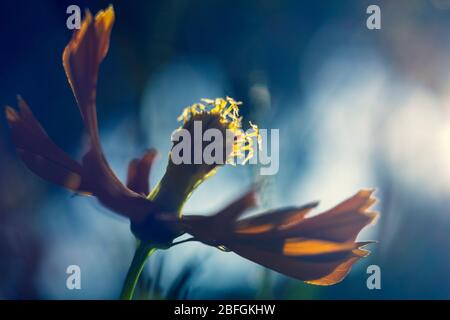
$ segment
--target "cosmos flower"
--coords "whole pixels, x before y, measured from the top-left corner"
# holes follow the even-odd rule
[[[310,217],[305,217],[318,203],[312,203],[299,207],[283,208],[247,218],[240,218],[244,212],[255,205],[256,187],[219,212],[210,216],[182,215],[183,205],[198,185],[214,174],[220,164],[175,164],[170,157],[165,174],[152,191],[149,185],[149,177],[156,150],[148,150],[141,158],[133,159],[129,164],[126,185],[122,184],[111,169],[103,153],[99,137],[96,110],[96,90],[99,67],[108,52],[110,35],[115,17],[113,7],[97,13],[94,19],[88,10],[80,28],[76,31],[63,52],[63,66],[79,108],[89,140],[89,148],[80,161],[73,160],[51,140],[34,116],[25,101],[18,97],[19,110],[6,106],[6,116],[11,128],[13,141],[20,156],[28,168],[40,177],[80,194],[94,196],[105,206],[117,213],[130,219],[131,230],[140,242],[124,285],[123,298],[131,298],[142,267],[149,254],[156,249],[166,249],[178,243],[173,240],[186,233],[193,237],[188,240],[196,240],[227,251],[232,251],[243,257],[288,276],[317,285],[332,285],[342,280],[355,262],[370,253],[362,248],[368,242],[356,242],[356,237],[363,228],[374,221],[376,214],[367,210],[375,201],[372,190],[364,190],[324,213]],[[224,163],[232,163],[234,158],[242,158],[244,163],[252,157],[253,138],[260,145],[258,127],[250,122],[252,130],[246,133],[242,132],[242,119],[239,115],[239,102],[229,97],[225,99],[206,99],[185,109],[179,119],[182,123],[182,128],[192,132],[193,121],[199,121],[207,128],[214,128],[224,132],[229,129],[235,136],[231,148],[223,150]]]

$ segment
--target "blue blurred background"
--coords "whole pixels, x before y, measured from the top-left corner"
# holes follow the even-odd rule
[[[330,287],[310,286],[269,271],[233,254],[195,243],[187,243],[155,254],[145,268],[138,290],[138,298],[380,299],[450,299],[450,36],[450,0],[349,1],[190,1],[176,0],[154,1],[1,1],[0,6],[0,105],[14,104],[17,92],[27,100],[37,117],[58,145],[75,157],[81,156],[85,139],[80,117],[62,68],[61,53],[72,34],[66,27],[66,7],[74,3],[95,12],[113,3],[116,13],[109,54],[101,66],[98,94],[98,110],[101,139],[109,162],[123,181],[129,160],[153,146],[161,153],[151,178],[152,186],[163,175],[170,146],[170,134],[178,126],[176,118],[184,107],[206,97],[231,96],[244,102],[242,114],[262,127],[280,129],[280,169],[277,175],[264,177],[260,210],[320,200],[320,209],[327,209],[365,187],[376,187],[380,201],[375,208],[382,213],[378,224],[364,231],[360,239],[377,239],[379,243],[371,246],[372,255],[357,264],[343,283]],[[103,208],[92,198],[77,197],[32,175],[19,160],[12,145],[6,121],[0,119],[0,299],[42,299],[117,298],[135,247],[128,222]],[[254,166],[222,168],[217,175],[199,187],[185,207],[188,213],[212,214],[247,189],[258,177]],[[72,264],[80,265],[82,271],[81,290],[67,290],[65,269]],[[381,266],[382,290],[368,290],[366,267],[372,264]],[[368,30],[366,8],[376,3],[381,7],[382,30]]]

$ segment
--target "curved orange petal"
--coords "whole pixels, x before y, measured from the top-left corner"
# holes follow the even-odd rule
[[[304,215],[314,208],[314,204],[308,205],[298,212],[299,216],[291,209],[284,209],[276,210],[267,214],[263,214],[236,222],[236,234],[233,236],[245,236],[245,226],[250,226],[254,227],[263,224],[269,224],[272,220],[273,227],[264,229],[258,228],[261,232],[252,232],[255,238],[266,239],[282,239],[300,237],[340,242],[354,241],[361,230],[368,225],[374,222],[378,215],[376,212],[367,211],[376,200],[372,195],[374,191],[362,190],[352,197],[333,208],[325,212],[305,219]],[[290,219],[281,226],[279,225],[286,215]],[[249,230],[257,230],[253,228]]]
[[[86,15],[82,22],[80,29],[74,32],[72,38],[65,48],[62,57],[64,67],[67,77],[80,108],[85,121],[90,121],[89,118],[93,116],[93,107],[95,110],[95,102],[97,79],[99,66],[106,55],[109,47],[109,40],[115,17],[112,5],[104,11],[99,11],[94,20],[88,9]],[[95,128],[88,128],[88,130]]]
[[[87,194],[91,193],[90,189],[82,179],[82,168],[80,164],[71,158],[52,141],[40,124],[35,118],[25,101],[18,97],[19,112],[8,106],[5,108],[6,117],[11,129],[13,141],[18,152],[24,162],[30,170],[39,176],[47,180],[76,192]]]
[[[333,285],[343,280],[351,270],[352,267],[360,258],[365,257],[369,254],[369,251],[359,248],[352,251],[353,256],[344,261],[340,264],[330,273],[320,278],[313,280],[306,281],[306,283],[315,285],[326,286]]]
[[[230,206],[223,210],[221,216],[228,219],[217,219],[217,215],[209,217],[196,216],[185,220],[186,230],[199,240],[207,244],[217,246],[221,245],[243,257],[291,277],[318,285],[329,285],[341,281],[347,274],[355,262],[370,253],[358,247],[368,244],[353,242],[361,229],[374,220],[377,214],[365,211],[376,201],[372,196],[373,191],[363,190],[325,213],[307,219],[304,215],[318,204],[315,203],[298,208],[290,208],[272,211],[270,213],[235,221],[242,213],[242,208]],[[235,226],[230,229],[230,224]]]
[[[268,268],[293,278],[313,284],[318,285],[330,285],[335,284],[343,280],[350,270],[354,263],[363,257],[353,251],[347,251],[342,253],[335,257],[328,255],[319,256],[314,259],[301,258],[286,256],[278,252],[266,251],[263,247],[235,244],[225,245],[230,250],[241,256]]]
[[[325,212],[310,218],[304,220],[300,223],[286,232],[286,236],[298,236],[339,242],[354,241],[361,230],[368,225],[374,222],[379,215],[375,212],[367,211],[370,206],[374,204],[376,200],[373,196],[373,190],[362,190],[352,197],[333,208]]]
[[[78,104],[85,126],[90,138],[91,148],[83,158],[82,163],[84,178],[89,184],[97,198],[107,207],[136,221],[142,221],[153,207],[148,200],[123,185],[116,176],[108,164],[103,154],[99,138],[96,109],[96,90],[99,68],[100,64],[108,52],[110,36],[115,17],[113,7],[111,6],[105,10],[98,13],[94,19],[88,10],[80,29],[74,32],[73,36],[63,52],[63,65],[68,79]]]
[[[275,210],[258,215],[243,219],[236,222],[236,233],[243,234],[247,234],[252,233],[252,234],[265,232],[275,230],[285,230],[301,222],[310,211],[318,205],[317,201],[300,207],[285,208],[283,209]]]
[[[307,256],[325,254],[333,253],[352,250],[361,245],[354,242],[342,242],[344,243],[313,239],[297,238],[287,239],[283,246],[283,254],[287,256]]]

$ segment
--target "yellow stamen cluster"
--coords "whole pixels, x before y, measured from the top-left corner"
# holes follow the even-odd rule
[[[243,159],[242,164],[246,163],[254,156],[254,152],[253,148],[254,144],[253,138],[257,139],[257,144],[261,149],[261,137],[259,131],[258,126],[250,122],[249,123],[251,129],[244,132],[242,128],[242,118],[239,114],[239,107],[243,103],[237,101],[232,98],[227,96],[226,99],[221,98],[209,99],[201,99],[202,103],[196,103],[185,108],[182,113],[177,119],[185,124],[191,119],[199,117],[203,115],[216,116],[219,118],[219,123],[223,125],[225,129],[230,130],[234,135],[234,140],[231,153],[228,156],[226,163],[234,165],[236,164],[235,159]]]

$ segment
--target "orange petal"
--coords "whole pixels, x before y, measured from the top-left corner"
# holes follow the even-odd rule
[[[140,194],[146,195],[150,192],[149,181],[149,177],[151,168],[154,161],[157,155],[156,150],[152,149],[146,152],[140,159],[133,159],[129,164],[127,178],[127,187],[132,190]]]
[[[365,211],[377,200],[371,196],[372,191],[361,191],[351,198],[343,202],[334,208],[313,217],[305,219],[300,223],[294,227],[289,229],[284,235],[286,237],[301,237],[319,239],[340,242],[354,241],[361,230],[368,225],[374,222],[378,215],[377,213]]]
[[[319,285],[330,285],[341,281],[350,270],[352,265],[361,258],[367,256],[369,252],[359,247],[368,243],[355,243],[354,239],[363,227],[372,221],[376,215],[365,211],[375,201],[371,196],[372,192],[363,191],[325,213],[311,218],[304,218],[305,214],[317,205],[312,204],[299,208],[278,210],[270,213],[237,221],[235,230],[228,230],[229,220],[215,220],[216,216],[208,217],[197,216],[184,220],[189,232],[197,239],[207,244],[215,246],[222,245],[228,249],[252,261],[291,277]],[[229,219],[238,217],[233,208],[229,207],[222,216]],[[234,203],[239,204],[242,199]]]
[[[81,165],[71,158],[54,143],[46,133],[40,124],[35,118],[25,101],[18,97],[20,113],[8,106],[5,111],[7,120],[11,128],[13,141],[18,152],[24,162],[30,170],[39,176],[47,180],[76,192],[83,193],[91,193],[86,184],[81,180],[82,170]]]
[[[255,206],[256,202],[256,191],[254,188],[233,202],[213,216],[187,215],[183,215],[181,220],[177,222],[181,225],[179,228],[194,236],[204,243],[213,246],[217,245],[216,239],[222,240],[234,234],[234,227],[235,219],[249,208]]]
[[[326,286],[335,284],[343,280],[347,275],[350,271],[352,266],[361,258],[365,257],[371,253],[367,250],[361,248],[357,248],[352,251],[352,255],[346,260],[340,264],[329,274],[323,277],[314,280],[306,281],[306,283],[317,285]],[[357,243],[358,246],[364,246],[364,243]]]
[[[155,213],[155,205],[143,196],[129,189],[122,184],[113,173],[105,161],[99,161],[95,152],[91,149],[83,158],[82,163],[84,180],[86,180],[94,194],[102,204],[114,211],[127,217],[134,221],[142,221],[150,214]]]
[[[349,211],[353,210],[360,211],[364,211],[375,203],[376,199],[372,197],[374,190],[372,189],[363,189],[358,192],[350,198],[342,202],[333,208],[329,210],[335,213],[335,214]]]
[[[315,285],[326,286],[333,285],[343,280],[347,275],[350,272],[351,268],[359,259],[358,257],[351,257],[337,266],[331,273],[325,276],[318,279],[307,281],[304,282]]]
[[[273,230],[274,226],[273,224],[260,224],[262,225],[248,226],[242,226],[237,228],[235,232],[239,234],[258,234],[263,233],[268,231]]]
[[[91,147],[89,151],[83,158],[82,164],[83,170],[83,177],[89,184],[93,192],[102,203],[111,209],[134,220],[142,220],[150,211],[150,202],[140,195],[125,187],[116,176],[108,164],[102,151],[99,137],[96,110],[96,90],[99,67],[109,48],[109,40],[114,20],[114,11],[112,5],[108,9],[99,12],[94,19],[88,10],[79,30],[75,31],[72,38],[63,52],[63,64],[66,74],[75,96],[87,131],[90,137]]]
[[[299,280],[310,282],[319,285],[329,285],[334,284],[340,281],[347,275],[350,270],[352,265],[361,258],[351,251],[341,254],[336,259],[311,260],[283,255],[282,253],[267,251],[261,246],[255,246],[236,244],[225,244],[226,247],[241,256],[268,268]]]
[[[100,62],[106,55],[108,51],[109,47],[110,36],[112,28],[115,18],[114,10],[112,4],[104,11],[102,10],[98,12],[95,18],[95,25],[96,33],[98,41],[98,51],[99,55],[98,58]]]
[[[111,5],[107,10],[99,12],[93,21],[91,13],[86,10],[86,15],[82,22],[80,29],[74,32],[72,38],[65,48],[63,55],[63,64],[68,80],[78,104],[87,131],[89,135],[94,148],[100,149],[100,145],[98,133],[96,109],[96,91],[99,68],[100,64],[107,53],[109,46],[109,40],[114,20],[114,11]]]
[[[300,207],[286,208],[272,211],[251,217],[240,220],[236,224],[236,233],[243,234],[254,234],[267,232],[273,230],[285,230],[299,223],[304,219],[305,215],[311,211],[319,203],[315,202]]]
[[[352,242],[346,242],[342,243],[313,239],[295,238],[293,239],[287,239],[284,245],[283,250],[283,254],[289,256],[305,256],[325,254],[347,251],[357,248],[359,244]]]

